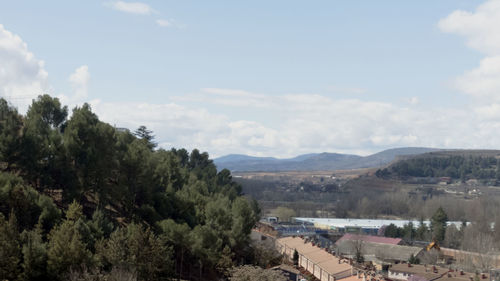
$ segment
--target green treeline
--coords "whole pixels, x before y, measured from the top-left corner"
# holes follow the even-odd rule
[[[421,219],[417,228],[412,222],[410,222],[402,227],[398,227],[392,223],[384,228],[384,236],[388,237],[397,238],[404,238],[408,242],[412,242],[416,240],[423,241],[434,241],[440,243],[444,242],[446,237],[445,236],[447,225],[448,217],[443,208],[439,207],[436,211],[431,218],[430,224],[429,228],[424,222],[423,219]],[[463,226],[466,227],[465,223]],[[452,226],[453,228],[456,226]]]
[[[184,279],[208,279],[224,275],[233,265],[252,263],[254,254],[248,244],[249,234],[259,215],[258,205],[241,196],[241,187],[233,181],[229,170],[218,171],[207,153],[194,150],[190,153],[183,149],[157,150],[152,132],[143,127],[132,133],[100,121],[87,104],[74,108],[69,118],[67,107],[62,106],[57,98],[44,95],[33,101],[25,116],[20,114],[4,100],[0,98],[0,280],[119,280],[163,280],[180,277]]]
[[[386,177],[391,175],[395,175],[401,177],[449,177],[455,179],[467,180],[472,178],[477,179],[500,179],[500,164],[497,158],[489,156],[475,156],[471,155],[467,156],[461,155],[435,156],[431,155],[427,155],[398,161],[387,168],[378,170],[375,174],[379,177]]]

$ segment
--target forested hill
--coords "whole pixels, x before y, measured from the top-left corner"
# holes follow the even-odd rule
[[[152,133],[143,126],[133,133],[119,130],[100,120],[87,104],[73,109],[71,117],[57,99],[46,95],[34,100],[26,115],[21,115],[3,99],[0,99],[0,274],[0,280],[116,280],[116,276],[129,280],[163,280],[170,278],[202,275],[208,279],[222,276],[232,265],[252,262],[254,254],[248,244],[249,234],[259,215],[258,206],[241,196],[241,187],[233,181],[228,170],[218,172],[208,154],[194,150],[190,153],[183,149],[157,150]]]
[[[255,157],[244,155],[229,155],[214,159],[215,163],[219,169],[228,169],[232,171],[321,171],[330,170],[353,169],[378,167],[386,165],[399,156],[420,154],[439,150],[440,149],[412,147],[406,148],[397,148],[385,150],[381,152],[366,156],[332,153],[307,154],[288,159],[280,159],[269,157]]]
[[[464,180],[471,179],[483,179],[500,180],[500,150],[450,150],[428,153],[410,157],[404,157],[392,164],[387,168],[381,169],[376,172],[377,177],[447,177]]]

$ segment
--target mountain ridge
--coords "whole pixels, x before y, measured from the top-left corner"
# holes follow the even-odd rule
[[[420,154],[431,152],[442,151],[443,149],[420,147],[403,147],[401,148],[394,148],[385,150],[366,156],[362,156],[350,154],[344,154],[328,152],[304,154],[291,158],[282,159],[273,157],[262,157],[250,156],[242,154],[234,154],[226,155],[213,160],[219,170],[226,168],[234,172],[246,172],[267,171],[271,172],[286,171],[304,171],[327,170],[355,169],[380,167],[388,164],[400,156]]]

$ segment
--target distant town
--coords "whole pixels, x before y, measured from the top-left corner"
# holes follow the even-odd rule
[[[294,217],[291,222],[280,222],[278,217],[266,217],[261,220],[253,231],[251,236],[255,243],[262,243],[275,249],[284,257],[284,263],[291,266],[279,269],[288,274],[290,280],[355,281],[359,280],[384,281],[390,280],[409,281],[452,281],[497,280],[500,275],[500,271],[493,270],[500,267],[500,254],[489,254],[452,249],[440,246],[436,241],[428,242],[387,237],[384,232],[389,227],[397,227],[401,228],[413,224],[418,226],[422,222],[405,220],[350,219],[306,218]],[[445,223],[459,228],[467,223],[455,221],[449,221]],[[431,227],[432,221],[422,221],[427,227]]]

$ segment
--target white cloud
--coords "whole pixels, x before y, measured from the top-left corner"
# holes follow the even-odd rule
[[[155,13],[155,10],[148,5],[148,4],[140,2],[134,2],[114,1],[116,2],[112,2],[104,3],[107,5],[116,10],[127,13],[142,15],[149,15]]]
[[[156,22],[158,26],[165,27],[170,27],[174,24],[170,21],[165,19],[157,19]]]
[[[74,91],[74,93],[73,98],[79,100],[86,98],[87,98],[88,94],[88,86],[90,79],[90,74],[87,65],[83,65],[79,67],[70,75],[69,80]]]
[[[181,23],[174,19],[157,19],[156,22],[157,25],[161,27],[171,27],[175,28],[182,29],[186,27],[186,25]]]
[[[118,126],[124,126],[133,129],[143,124],[154,130],[160,143],[170,146],[192,148],[209,151],[212,156],[218,156],[229,153],[241,153],[285,157],[312,152],[332,151],[346,153],[373,152],[391,147],[408,146],[423,146],[453,148],[494,148],[498,146],[493,140],[500,138],[500,131],[491,128],[500,128],[500,113],[496,113],[496,109],[500,108],[500,104],[486,110],[471,108],[408,108],[389,103],[366,101],[355,99],[333,99],[322,95],[296,94],[273,96],[232,89],[201,89],[199,96],[210,95],[207,99],[198,100],[195,104],[181,105],[182,101],[165,104],[99,104],[94,107],[101,118]],[[211,104],[220,104],[219,100],[212,98],[222,95],[228,104],[251,104],[259,100],[254,106],[282,121],[275,123],[257,120],[255,116],[249,115],[236,119],[226,115],[209,110]],[[258,106],[264,99],[268,105],[265,109]]]
[[[304,153],[330,151],[347,153],[372,152],[391,147],[404,146],[424,146],[454,148],[499,148],[497,141],[500,137],[500,100],[495,98],[499,92],[500,60],[494,50],[495,41],[490,38],[477,39],[472,31],[463,32],[469,24],[461,21],[481,21],[477,13],[491,13],[478,8],[476,12],[461,16],[450,16],[439,23],[442,30],[466,35],[469,41],[480,42],[469,45],[487,54],[477,68],[466,72],[456,80],[456,87],[484,102],[453,108],[438,106],[432,108],[411,106],[419,101],[417,96],[399,104],[355,99],[338,99],[316,94],[298,94],[272,95],[265,93],[255,93],[237,89],[205,88],[193,94],[173,98],[171,102],[161,104],[147,103],[111,103],[103,101],[91,101],[92,107],[102,120],[118,126],[133,129],[145,124],[155,132],[158,142],[167,148],[171,146],[202,149],[215,156],[231,153],[240,153],[286,157]],[[43,61],[36,59],[21,39],[0,26],[0,95],[20,98],[28,92],[34,97],[49,87]],[[88,66],[84,65],[75,69],[68,79],[73,91],[70,95],[62,96],[65,104],[80,103],[87,99],[90,76]],[[234,109],[251,108],[242,111],[238,118],[216,111],[212,105],[224,105]],[[273,122],[245,112],[255,112],[251,109],[258,109],[259,114],[269,115]],[[475,32],[481,33],[488,34],[481,28],[474,28]]]
[[[445,18],[439,21],[438,26],[442,31],[452,33],[458,34],[465,37],[468,46],[485,54],[487,56],[481,60],[477,68],[467,71],[461,76],[456,78],[454,84],[457,89],[476,98],[476,102],[487,103],[500,101],[500,0],[490,0],[476,8],[474,12],[458,10],[453,12]]]
[[[79,106],[85,102],[88,102],[88,88],[90,80],[90,74],[89,69],[87,65],[83,65],[76,68],[72,74],[68,77],[68,81],[71,87],[72,92],[68,94],[63,94],[57,95],[62,104],[66,105],[70,108],[77,106]]]
[[[211,88],[203,88],[200,93],[184,95],[182,96],[176,96],[171,99],[177,102],[190,102],[209,103],[228,106],[235,107],[252,107],[269,108],[271,105],[270,100],[268,95],[258,94],[247,92],[247,91],[231,89]]]
[[[36,58],[33,53],[29,51],[26,43],[18,36],[7,30],[0,23],[0,96],[5,98],[14,105],[19,107],[19,111],[25,111],[33,98],[34,98],[49,91],[48,78],[48,74],[44,67],[44,62]]]
[[[408,102],[413,105],[416,105],[420,103],[418,102],[420,102],[418,97],[412,97],[410,98],[409,98]]]
[[[17,108],[19,112],[25,113],[32,101],[42,94],[55,94],[48,81],[48,74],[44,67],[44,62],[36,58],[34,54],[28,50],[27,44],[18,36],[7,30],[0,23],[0,97],[4,98]],[[62,94],[58,95],[62,103],[72,106],[85,102],[88,95],[88,85],[90,77],[88,66],[84,65],[79,67],[70,75],[68,80],[73,90],[70,94]]]
[[[329,88],[328,86],[328,90],[334,93],[345,94],[363,94],[367,92],[367,90],[363,88],[353,87],[346,87],[330,86]]]
[[[488,55],[500,55],[500,0],[490,0],[477,7],[474,12],[459,10],[453,12],[445,18],[439,21],[438,26],[443,32],[455,33],[467,37],[467,45]]]
[[[490,56],[481,60],[479,66],[476,68],[466,72],[455,80],[455,86],[460,90],[468,94],[485,101],[485,102],[496,101],[500,101],[500,55],[498,56]]]

